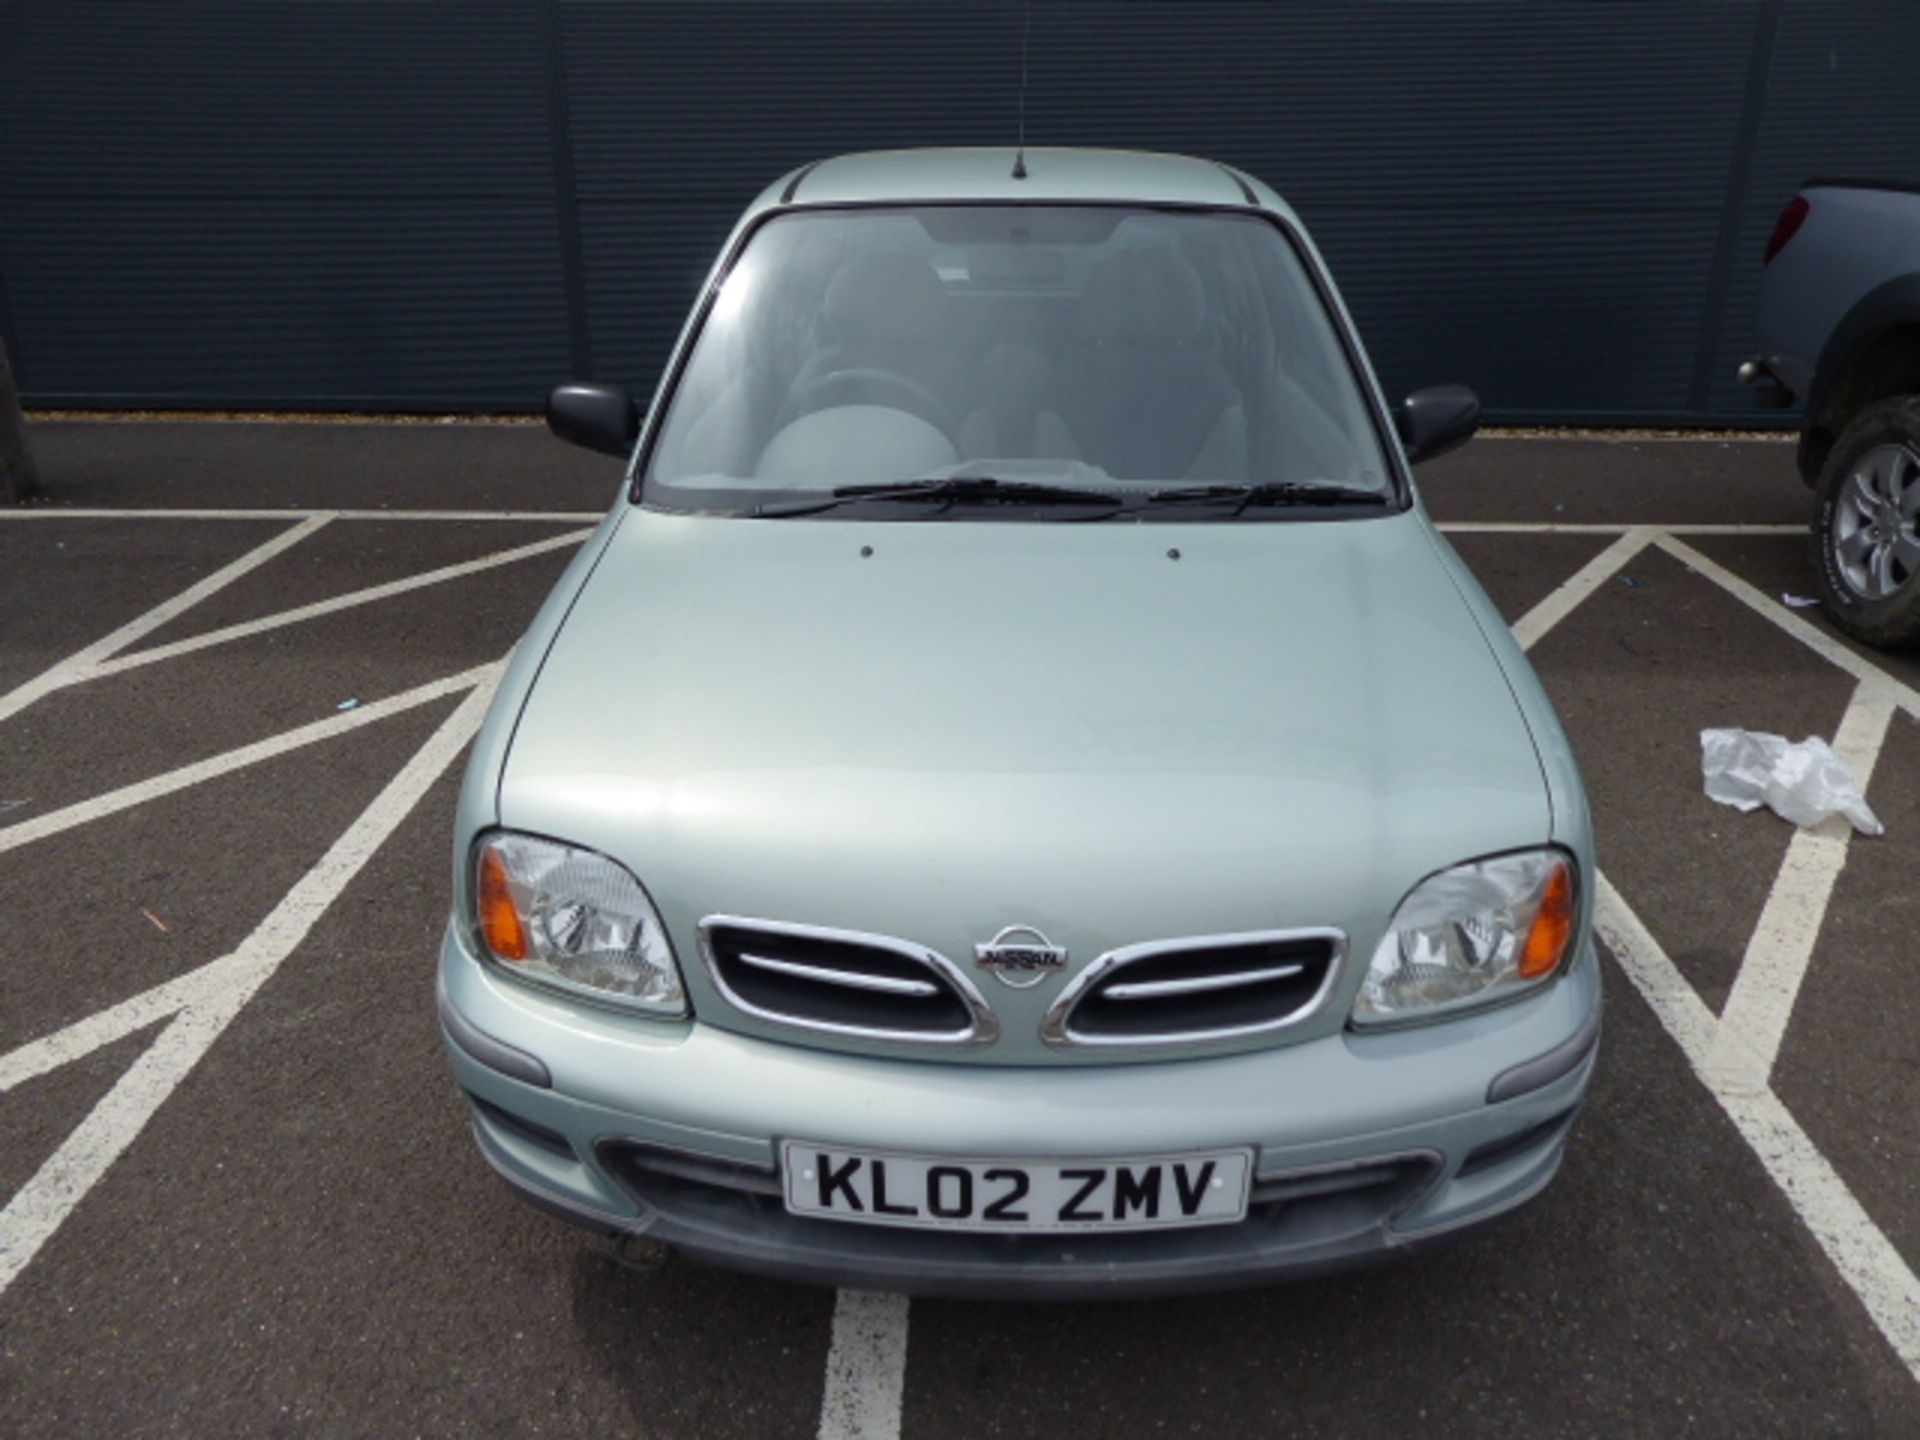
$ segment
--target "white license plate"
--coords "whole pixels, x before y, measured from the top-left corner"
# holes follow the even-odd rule
[[[1029,1159],[961,1159],[842,1149],[789,1139],[782,1146],[786,1209],[795,1214],[863,1224],[1010,1233],[1145,1230],[1232,1223],[1245,1217],[1252,1165],[1251,1149],[1108,1159],[1041,1161]]]

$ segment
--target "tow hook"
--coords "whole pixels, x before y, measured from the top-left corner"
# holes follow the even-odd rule
[[[653,1274],[664,1268],[674,1255],[670,1246],[646,1236],[628,1233],[620,1236],[614,1240],[611,1251],[612,1260],[623,1269],[640,1274]]]
[[[1756,357],[1742,361],[1736,372],[1737,380],[1751,390],[1754,402],[1764,408],[1782,409],[1792,407],[1793,393],[1775,377],[1763,360]]]

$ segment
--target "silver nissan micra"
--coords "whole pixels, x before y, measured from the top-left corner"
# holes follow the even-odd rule
[[[1200,159],[1071,150],[965,150],[833,158],[783,177],[750,206],[724,249],[647,412],[604,384],[556,390],[548,419],[562,437],[627,458],[626,486],[524,637],[473,752],[454,834],[454,909],[440,956],[439,1015],[482,1156],[522,1196],[590,1229],[777,1276],[874,1288],[993,1295],[1128,1294],[1249,1284],[1412,1250],[1511,1211],[1552,1179],[1596,1063],[1602,986],[1589,928],[1594,876],[1587,806],[1567,740],[1522,652],[1421,506],[1408,465],[1466,440],[1479,407],[1459,386],[1385,403],[1321,260],[1294,214],[1258,180]]]

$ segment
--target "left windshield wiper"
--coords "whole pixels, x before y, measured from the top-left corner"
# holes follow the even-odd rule
[[[861,501],[933,501],[947,504],[978,503],[1021,505],[1095,505],[1109,507],[1095,518],[1104,518],[1125,508],[1126,501],[1112,493],[1094,489],[976,476],[958,476],[910,481],[841,485],[820,499],[758,508],[750,513],[759,519],[810,514]]]
[[[1349,504],[1387,505],[1390,498],[1383,492],[1323,482],[1272,481],[1252,484],[1214,484],[1168,488],[1150,492],[1144,499],[1147,504],[1219,501],[1231,503],[1230,515],[1237,516],[1253,505],[1326,505]]]

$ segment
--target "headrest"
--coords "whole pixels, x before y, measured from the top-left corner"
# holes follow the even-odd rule
[[[835,274],[827,287],[822,310],[823,329],[835,340],[929,340],[940,334],[947,299],[944,287],[929,263],[903,254],[877,253],[849,259]]]
[[[1132,250],[1115,255],[1100,264],[1090,278],[1081,299],[1083,323],[1090,337],[1103,341],[1136,342],[1146,340],[1175,343],[1193,338],[1204,325],[1206,310],[1205,290],[1192,266],[1164,251]]]

